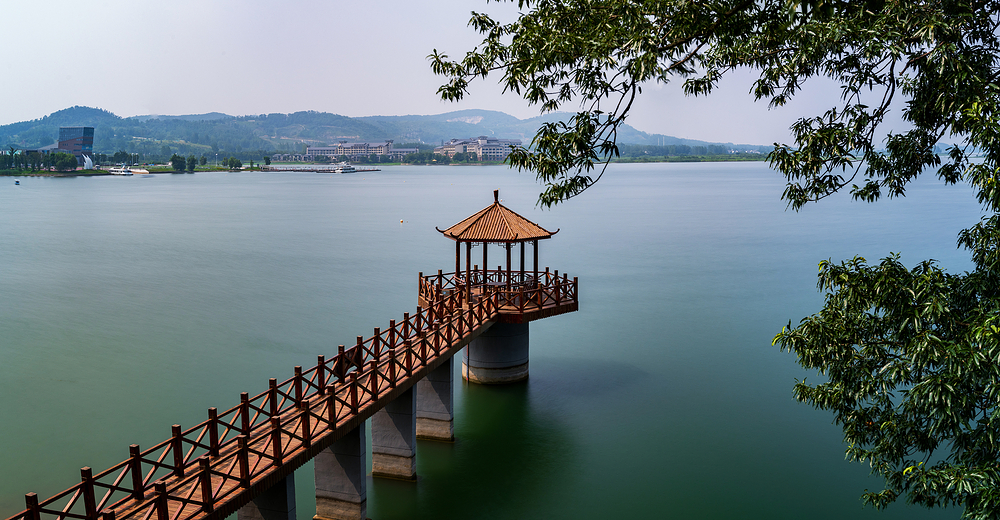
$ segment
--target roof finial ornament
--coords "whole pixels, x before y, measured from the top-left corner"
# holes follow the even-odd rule
[[[499,203],[499,198],[498,196],[499,190],[497,189],[494,190],[494,195],[495,203]]]

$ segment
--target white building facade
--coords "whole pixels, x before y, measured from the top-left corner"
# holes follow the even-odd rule
[[[434,152],[451,157],[458,153],[473,154],[481,161],[503,161],[510,154],[512,147],[521,147],[521,139],[502,139],[480,136],[475,138],[463,139],[453,139],[441,146],[435,148]]]

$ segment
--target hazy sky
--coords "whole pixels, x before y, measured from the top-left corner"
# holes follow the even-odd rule
[[[77,0],[21,0],[4,5],[0,46],[4,51],[0,124],[34,119],[73,105],[100,107],[121,116],[195,114],[215,111],[235,115],[312,110],[352,116],[435,114],[466,108],[496,109],[523,119],[539,114],[517,95],[503,95],[494,78],[475,84],[471,96],[459,104],[442,102],[435,93],[443,78],[432,75],[426,57],[436,48],[453,56],[461,56],[480,40],[467,24],[471,10],[490,12],[510,19],[517,11],[514,5],[454,0],[427,2],[384,0],[380,2],[329,0],[174,0],[170,1],[120,0],[85,1]],[[772,111],[748,95],[751,78],[746,72],[724,83],[710,98],[687,98],[679,90],[679,85],[647,84],[627,123],[642,131],[710,141],[761,144],[789,141],[788,126],[799,116],[817,114],[837,101],[838,89],[819,84],[791,105]]]

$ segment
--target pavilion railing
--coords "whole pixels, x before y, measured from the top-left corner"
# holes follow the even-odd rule
[[[478,297],[472,305],[467,305],[460,291],[446,291],[444,283],[426,308],[418,308],[414,314],[405,313],[402,321],[390,320],[388,329],[375,328],[371,338],[357,337],[357,343],[349,348],[341,345],[333,358],[318,356],[317,364],[310,368],[295,367],[293,377],[282,382],[270,378],[267,390],[253,396],[242,392],[239,404],[222,412],[210,407],[207,420],[187,429],[173,424],[169,438],[145,450],[131,444],[127,460],[95,474],[89,467],[81,470],[81,482],[48,499],[40,500],[34,492],[25,496],[26,509],[6,520],[83,519],[186,520],[206,516],[225,504],[237,499],[253,482],[283,465],[290,455],[360,415],[371,415],[378,399],[450,348],[461,343],[484,324],[497,318],[502,302],[511,301],[511,290],[501,290]],[[534,294],[540,301],[560,298],[551,288],[516,293],[524,302]],[[575,280],[570,294],[575,296]]]
[[[467,280],[466,272],[446,273],[440,271],[435,275],[424,276],[422,272],[418,278],[418,295],[425,301],[435,301],[456,293],[462,301],[470,299],[474,302],[479,298],[491,298],[496,297],[502,313],[518,312],[523,313],[573,302],[578,302],[578,281],[576,277],[570,279],[565,273],[560,277],[558,270],[552,272],[547,267],[544,272],[540,271],[536,280],[533,272],[507,271],[502,269],[492,270],[475,269],[470,272]]]

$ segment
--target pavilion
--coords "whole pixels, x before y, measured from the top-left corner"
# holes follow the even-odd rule
[[[457,280],[456,285],[465,286],[467,301],[471,300],[473,285],[486,285],[521,286],[532,287],[538,283],[539,268],[538,257],[538,241],[553,237],[559,230],[552,233],[501,204],[499,198],[499,190],[494,190],[494,203],[456,224],[444,230],[436,228],[442,234],[456,242],[455,276],[460,277],[461,270],[462,243],[466,245],[464,280]],[[492,243],[502,245],[506,251],[506,271],[499,265],[494,277],[489,276],[488,246]],[[483,244],[482,261],[484,273],[481,279],[474,275],[472,265],[472,248],[474,244]],[[526,242],[531,242],[533,251],[533,268],[529,278],[525,266],[525,246]],[[514,244],[520,244],[520,265],[516,275],[512,268],[511,250]]]

